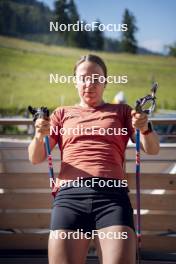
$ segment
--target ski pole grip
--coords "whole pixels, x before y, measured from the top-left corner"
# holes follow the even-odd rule
[[[42,118],[47,119],[49,116],[49,111],[47,107],[43,107],[42,105],[42,107],[34,108],[32,106],[28,106],[28,111],[32,114],[34,123],[38,118]]]

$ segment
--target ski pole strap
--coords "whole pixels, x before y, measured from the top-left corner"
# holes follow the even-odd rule
[[[137,112],[141,113],[142,112],[146,113],[147,114],[151,114],[154,110],[156,106],[156,99],[155,95],[158,88],[158,83],[154,82],[151,89],[151,94],[146,95],[145,97],[139,98],[136,102],[135,108]]]
[[[49,111],[47,107],[43,107],[42,105],[42,107],[34,108],[32,106],[28,106],[28,111],[32,114],[33,118],[33,122],[34,122],[39,118],[43,118],[45,119],[49,117]]]

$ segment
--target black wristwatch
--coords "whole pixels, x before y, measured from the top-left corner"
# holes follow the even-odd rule
[[[147,135],[151,133],[152,131],[153,133],[153,127],[151,122],[148,122],[148,129],[145,131],[140,133],[143,135]]]

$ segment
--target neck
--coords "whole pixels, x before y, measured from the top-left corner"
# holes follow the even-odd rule
[[[101,101],[93,104],[87,104],[86,102],[82,101],[81,101],[79,105],[83,107],[95,107],[100,106],[105,104],[105,103],[102,99]]]

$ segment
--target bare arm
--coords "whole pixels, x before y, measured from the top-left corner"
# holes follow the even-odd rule
[[[138,128],[140,131],[140,137],[141,147],[144,152],[148,154],[155,155],[159,153],[160,146],[159,145],[159,139],[157,133],[154,131],[146,135],[143,135],[144,132],[147,131],[148,127],[148,118],[146,114],[144,113],[135,113],[137,112],[133,110],[132,113],[132,125],[134,128]],[[135,143],[135,132],[132,137]]]
[[[35,135],[30,144],[28,148],[28,150],[29,160],[30,160],[32,164],[37,164],[45,160],[46,158],[46,154],[44,141],[44,137],[50,133],[50,126],[49,119],[47,120],[41,119],[37,119],[35,125]],[[54,139],[50,138],[50,146],[51,150],[53,149],[56,143]]]
[[[140,132],[140,137],[141,149],[146,153],[152,155],[157,155],[159,152],[159,141],[158,136],[154,130],[152,133],[151,131],[151,133],[147,135],[142,135]],[[135,132],[132,137],[134,142],[136,141],[135,138]]]

